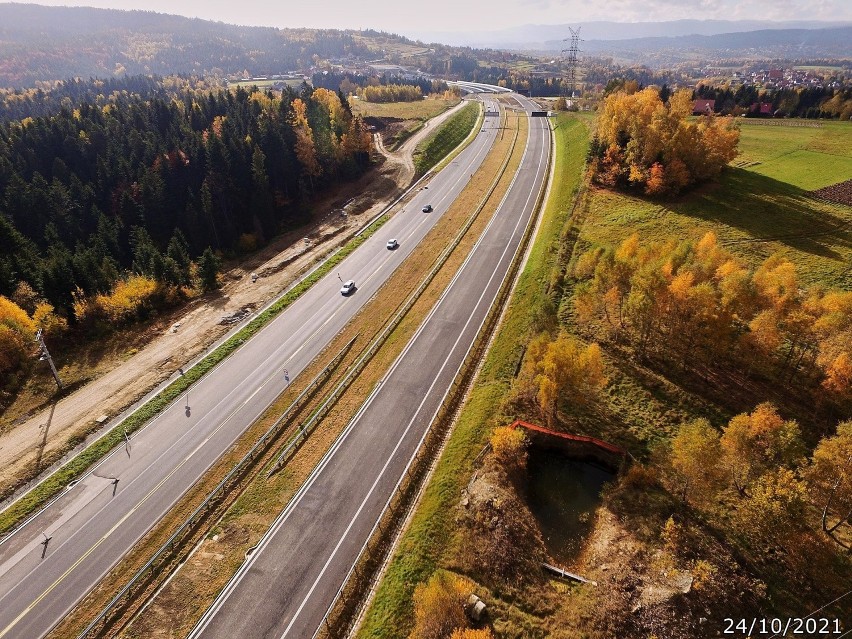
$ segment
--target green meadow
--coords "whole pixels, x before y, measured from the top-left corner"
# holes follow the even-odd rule
[[[815,200],[808,191],[852,179],[852,124],[835,122],[822,123],[820,128],[764,125],[744,121],[741,128],[740,155],[716,183],[707,184],[673,201],[659,201],[602,190],[593,193],[590,199],[590,212],[580,236],[583,244],[615,244],[637,231],[644,243],[674,236],[684,239],[697,238],[711,230],[716,233],[720,242],[746,263],[755,266],[774,253],[780,253],[797,265],[801,282],[852,290],[852,207]]]

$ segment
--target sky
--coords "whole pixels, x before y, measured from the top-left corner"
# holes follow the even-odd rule
[[[686,19],[833,20],[852,21],[852,3],[848,0],[641,0],[481,0],[239,0],[110,0],[85,0],[78,2],[63,0],[24,1],[29,4],[84,6],[120,9],[141,9],[253,26],[336,28],[370,28],[404,34],[429,30],[459,32],[503,29],[524,24],[574,24],[594,20],[610,20],[628,22]]]

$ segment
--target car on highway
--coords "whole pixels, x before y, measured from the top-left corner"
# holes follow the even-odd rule
[[[347,296],[356,290],[355,284],[354,280],[349,280],[345,282],[339,291],[342,295]]]
[[[389,250],[394,250],[398,248],[399,244],[397,239],[389,239],[386,244],[386,248]]]
[[[433,209],[433,208],[431,204],[427,204],[422,208],[422,212],[427,213],[431,212]]]

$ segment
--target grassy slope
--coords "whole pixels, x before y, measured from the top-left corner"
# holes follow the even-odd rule
[[[755,265],[777,251],[796,264],[803,282],[850,289],[849,266],[852,259],[852,208],[811,200],[804,189],[818,188],[852,177],[852,125],[828,122],[823,129],[765,126],[745,124],[742,129],[740,161],[746,166],[727,170],[718,184],[707,185],[677,201],[658,203],[635,197],[600,190],[591,197],[591,213],[581,235],[582,245],[598,243],[613,244],[638,231],[643,241],[651,241],[672,234],[684,238],[697,238],[712,229],[721,242],[747,263]]]
[[[448,546],[454,530],[454,506],[472,471],[472,461],[486,443],[492,427],[502,422],[499,407],[510,385],[523,346],[529,338],[539,318],[546,314],[550,302],[546,292],[551,270],[556,262],[560,234],[578,185],[586,151],[587,130],[581,121],[562,114],[555,133],[557,148],[554,184],[542,218],[542,224],[525,268],[520,277],[504,322],[486,358],[482,369],[409,528],[405,533],[364,621],[358,637],[406,637],[412,620],[411,598],[415,584],[426,579],[441,562],[442,553]]]
[[[443,159],[450,151],[456,147],[468,136],[477,120],[479,113],[479,107],[477,103],[470,103],[448,119],[433,133],[417,146],[414,153],[414,163],[418,175],[422,175]]]

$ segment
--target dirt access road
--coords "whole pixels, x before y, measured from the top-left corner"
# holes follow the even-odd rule
[[[394,200],[413,182],[415,171],[412,156],[416,145],[440,123],[467,103],[463,102],[435,117],[392,154],[386,150],[379,135],[375,135],[376,149],[381,158],[378,166],[354,183],[343,185],[336,194],[315,205],[316,219],[309,225],[275,239],[270,245],[225,272],[223,289],[215,296],[206,296],[166,316],[153,327],[151,341],[126,361],[116,361],[110,370],[69,395],[58,400],[0,435],[0,493],[16,486],[12,500],[44,475],[76,453],[149,394],[157,389],[234,328],[235,324],[222,324],[224,318],[245,315],[238,325],[243,324],[311,267],[320,256],[349,239],[361,226]],[[335,204],[350,199],[345,218]],[[86,441],[69,451],[70,443],[87,435]]]

